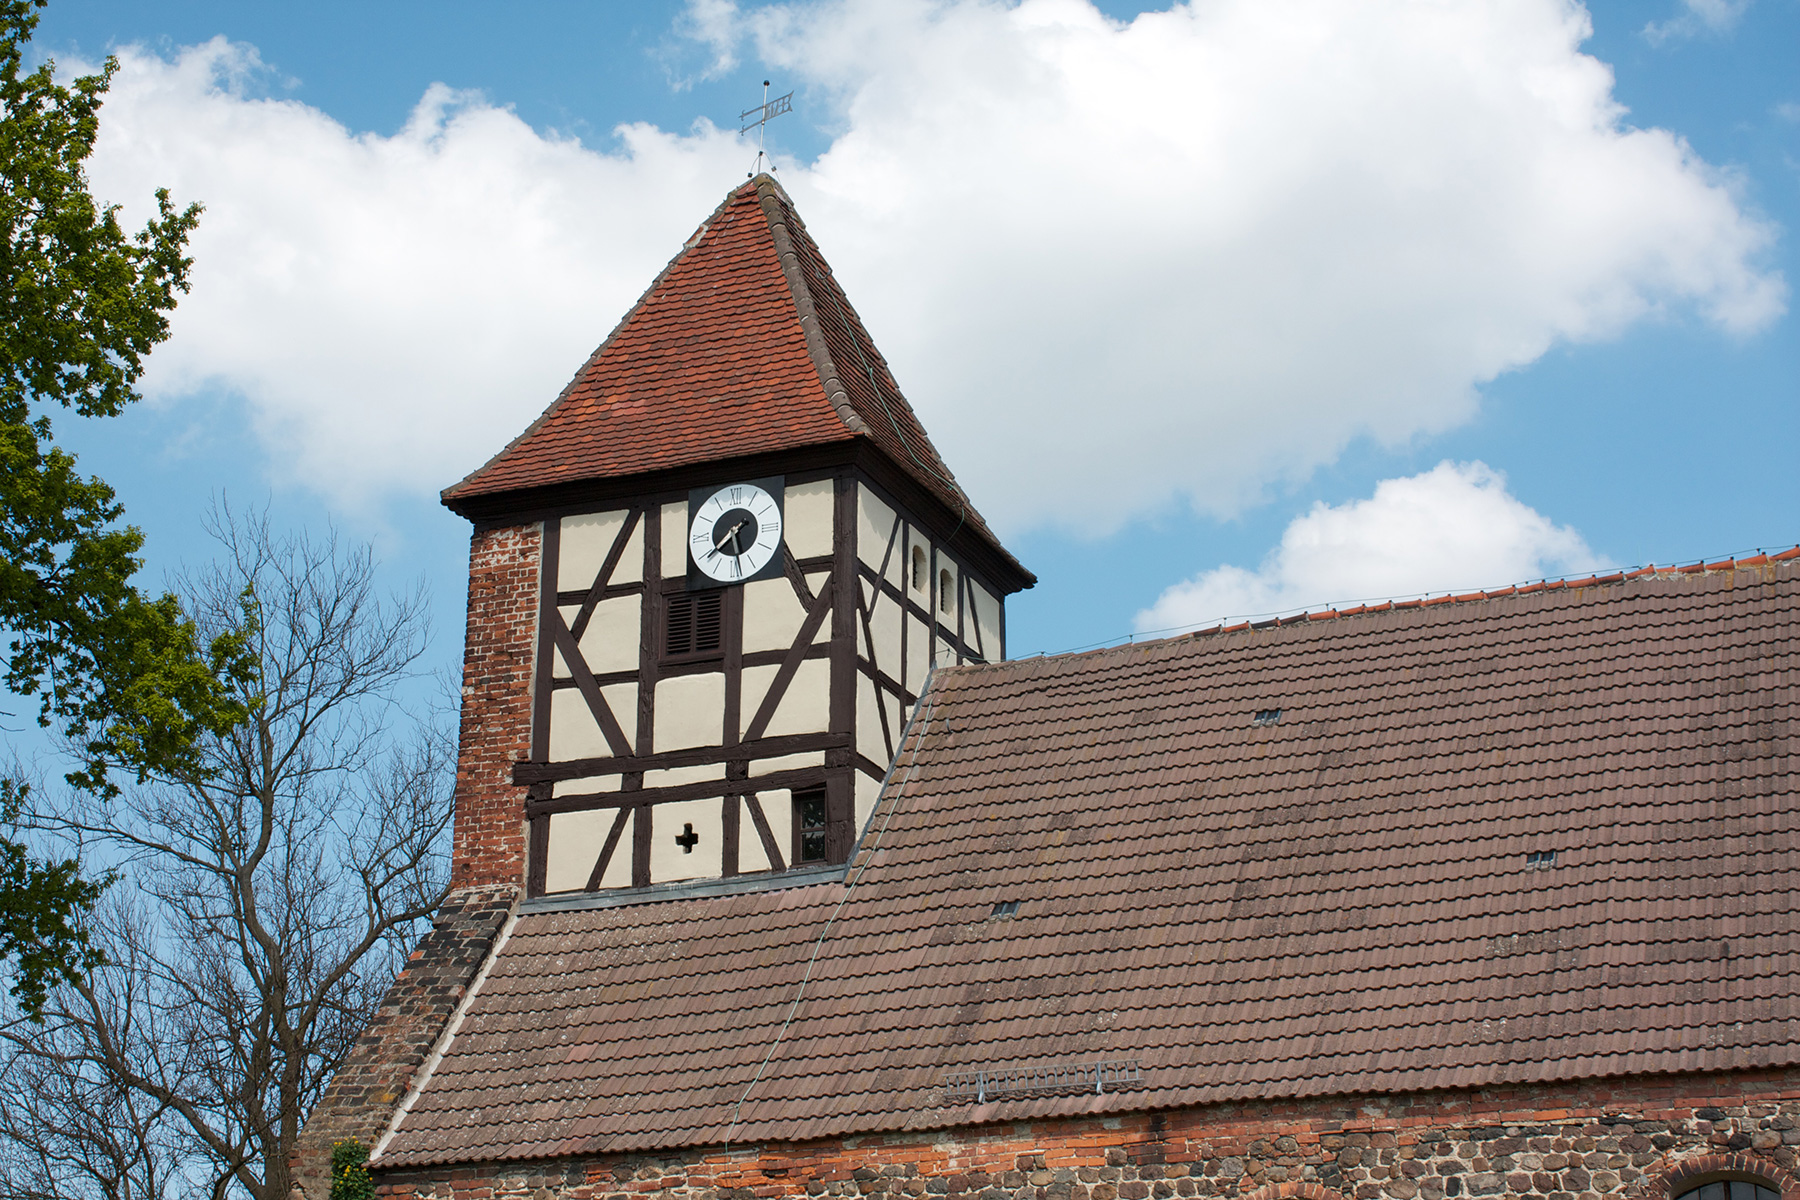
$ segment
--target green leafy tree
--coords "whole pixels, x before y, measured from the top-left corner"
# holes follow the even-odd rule
[[[100,105],[118,64],[110,58],[100,73],[58,84],[49,62],[27,72],[24,55],[45,0],[0,0],[0,629],[6,637],[4,683],[13,694],[37,700],[37,720],[70,741],[81,758],[69,781],[91,792],[111,794],[110,772],[193,768],[196,738],[228,727],[245,715],[219,681],[241,670],[243,634],[231,632],[204,645],[172,595],[148,596],[132,585],[144,537],[119,521],[123,510],[105,481],[79,473],[74,457],[52,442],[50,414],[60,408],[89,417],[114,416],[134,399],[148,351],[168,337],[168,314],[188,285],[187,239],[198,221],[198,205],[177,211],[165,190],[157,192],[158,214],[134,234],[122,229],[116,208],[96,204],[82,166],[94,149]],[[0,836],[0,950],[13,969],[13,992],[35,1013],[49,984],[91,967],[96,958],[79,922],[103,884],[82,877],[75,863],[38,861],[19,844]],[[12,778],[0,785],[0,817],[10,831],[27,785]]]

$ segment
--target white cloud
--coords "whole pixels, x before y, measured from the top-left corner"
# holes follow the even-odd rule
[[[193,289],[173,317],[173,337],[152,356],[145,391],[164,402],[211,383],[244,396],[278,478],[303,482],[343,505],[359,505],[396,492],[431,495],[495,453],[546,405],[716,202],[743,158],[729,136],[707,128],[679,137],[644,126],[624,127],[620,153],[607,155],[534,131],[509,111],[440,86],[428,90],[405,128],[393,136],[354,135],[313,107],[251,93],[263,69],[252,48],[216,39],[167,61],[132,49],[123,52],[91,173],[98,196],[142,202],[158,184],[207,207],[193,242]]]
[[[802,86],[811,120],[839,131],[816,163],[784,165],[783,178],[945,453],[983,509],[1009,529],[1046,521],[1097,530],[1176,501],[1227,513],[1273,481],[1300,478],[1361,435],[1395,443],[1467,420],[1480,384],[1563,343],[1602,339],[1656,313],[1693,312],[1736,335],[1761,329],[1783,310],[1785,285],[1760,262],[1774,232],[1740,208],[1727,182],[1671,133],[1625,127],[1606,66],[1579,53],[1588,18],[1570,1],[1218,0],[1114,23],[1080,0],[831,0],[739,13],[723,0],[706,0],[689,20],[714,65],[754,51]],[[210,206],[195,244],[196,284],[150,382],[166,398],[213,380],[244,394],[278,465],[338,498],[437,488],[486,458],[534,416],[749,163],[739,143],[707,125],[685,135],[632,125],[608,154],[540,133],[484,101],[435,88],[399,135],[352,134],[312,108],[250,95],[251,51],[216,41],[169,61],[131,50],[105,112],[95,179],[104,194],[134,199],[161,182]]]
[[[1332,507],[1321,502],[1289,524],[1280,543],[1254,571],[1226,564],[1169,588],[1135,620],[1139,631],[1161,631],[1333,605],[1446,592],[1465,592],[1590,569],[1599,563],[1577,531],[1554,523],[1507,492],[1504,475],[1480,462],[1444,462],[1425,474],[1379,482],[1372,497]]]
[[[1752,0],[1681,0],[1681,12],[1665,21],[1647,23],[1642,33],[1653,45],[1660,45],[1670,40],[1692,37],[1702,33],[1717,35],[1726,33],[1733,29],[1743,14],[1750,6]]]

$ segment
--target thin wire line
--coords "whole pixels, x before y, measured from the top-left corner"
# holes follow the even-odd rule
[[[1489,588],[1447,588],[1415,593],[1403,593],[1349,600],[1318,602],[1297,607],[1258,613],[1227,614],[1221,617],[1149,630],[1142,630],[1058,651],[1037,651],[1035,657],[1076,653],[1121,644],[1130,644],[1139,636],[1150,638],[1193,631],[1204,631],[1222,626],[1235,618],[1242,621],[1298,615],[1316,610],[1327,611],[1340,607],[1428,598],[1435,594],[1454,595],[1493,590]],[[1508,587],[1525,587],[1535,583],[1566,582],[1570,579],[1655,568],[1654,563],[1631,566],[1597,567],[1591,570],[1504,585]],[[1740,555],[1748,556],[1749,550],[1722,555],[1710,555],[1696,559],[1686,565],[1737,561]],[[1685,564],[1677,561],[1658,570],[1678,570]],[[1769,552],[1758,546],[1754,552],[1762,556]]]
[[[918,746],[926,736],[935,707],[936,697],[930,690],[931,681],[928,676],[924,695],[932,697],[930,707],[926,709],[907,775],[895,789],[882,824],[854,876],[847,883],[843,894],[816,939],[804,973],[784,1021],[752,1079],[747,1085],[734,1106],[732,1118],[724,1137],[724,1142],[728,1147],[739,1122],[741,1107],[760,1080],[791,1026],[810,980],[824,941],[856,886],[872,861],[902,796],[917,774],[919,758]]]
[[[944,484],[956,498],[959,508],[958,522],[946,539],[953,537],[966,521],[967,511],[966,495],[954,480],[921,459],[904,435],[880,385],[853,325],[839,301],[834,287],[827,287],[827,294],[864,368],[872,389],[897,439],[915,464]]]

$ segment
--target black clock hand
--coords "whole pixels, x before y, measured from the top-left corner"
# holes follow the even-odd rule
[[[715,552],[723,548],[730,541],[734,547],[731,553],[735,556],[742,553],[735,548],[736,539],[738,532],[746,522],[742,518],[736,523],[715,544]]]

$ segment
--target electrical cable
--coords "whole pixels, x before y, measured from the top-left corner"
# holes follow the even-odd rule
[[[1252,621],[1262,618],[1286,618],[1317,610],[1330,611],[1341,607],[1428,599],[1432,594],[1459,595],[1496,590],[1484,588],[1461,588],[1373,597],[1344,601],[1331,601],[1262,613],[1230,614],[1218,618],[1149,630],[1143,630],[1054,652],[1038,651],[1034,657],[1067,654],[1131,643],[1139,636],[1154,638],[1164,635],[1208,631],[1222,627],[1233,619]],[[1514,588],[1531,586],[1535,583],[1566,582],[1572,579],[1656,569],[1671,571],[1684,569],[1679,562],[1663,568],[1650,564],[1626,567],[1599,567],[1573,574],[1525,581],[1507,586]],[[1730,554],[1703,557],[1688,565],[1735,562],[1749,551],[1741,551]],[[1758,546],[1755,554],[1764,555],[1768,552]]]
[[[941,482],[957,500],[959,511],[957,524],[945,540],[953,538],[967,520],[967,499],[960,486],[946,474],[922,460],[906,439],[878,381],[860,339],[855,336],[856,325],[851,322],[837,296],[837,288],[827,288],[827,297],[836,311],[849,339],[861,362],[876,398],[898,442],[918,467]]]
[[[785,1019],[753,1076],[737,1100],[723,1140],[727,1148],[731,1143],[732,1135],[739,1123],[742,1105],[761,1078],[792,1024],[811,978],[824,941],[878,849],[902,795],[916,776],[919,758],[918,747],[928,732],[937,697],[931,691],[931,678],[928,674],[919,703],[923,704],[928,695],[932,704],[925,710],[907,776],[895,788],[882,824],[854,876],[847,881],[844,892],[816,939],[805,970]],[[903,731],[902,742],[903,747],[907,731]],[[915,718],[920,714],[915,706]]]

